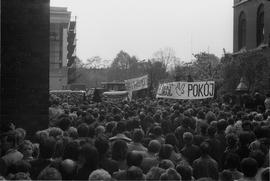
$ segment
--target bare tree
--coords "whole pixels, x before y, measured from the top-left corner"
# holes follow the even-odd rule
[[[175,64],[176,60],[175,52],[172,48],[168,47],[161,49],[154,53],[153,55],[154,61],[157,61],[162,62],[166,69],[167,70],[169,65],[171,65]]]

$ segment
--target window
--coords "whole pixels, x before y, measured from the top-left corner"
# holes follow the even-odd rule
[[[247,25],[246,20],[246,18],[244,12],[241,12],[239,17],[238,32],[238,49],[240,50],[242,48],[246,46],[246,23]]]
[[[264,42],[264,8],[263,4],[259,6],[257,13],[257,35],[256,33],[257,41],[257,46],[258,46],[262,43]]]

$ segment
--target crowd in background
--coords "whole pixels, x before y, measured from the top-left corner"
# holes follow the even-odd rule
[[[66,98],[53,96],[50,100],[51,105],[49,109],[49,124],[47,130],[38,130],[33,138],[27,137],[27,131],[22,128],[17,128],[11,121],[1,127],[1,145],[0,174],[2,180],[145,180],[210,180],[231,181],[235,180],[244,181],[268,181],[270,170],[269,164],[270,132],[270,95],[267,95],[265,100],[251,102],[252,106],[244,108],[226,101],[220,101],[209,99],[201,101],[188,101],[140,99],[115,103],[103,102],[66,102]]]

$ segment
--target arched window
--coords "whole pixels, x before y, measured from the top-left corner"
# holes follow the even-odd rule
[[[244,13],[245,12],[241,12],[239,17],[238,32],[238,48],[239,50],[244,47],[246,46],[246,23],[247,25],[246,21],[246,17]]]
[[[257,46],[259,46],[262,42],[263,44],[264,38],[264,6],[263,4],[259,6],[257,13],[257,35],[256,33],[257,41]]]

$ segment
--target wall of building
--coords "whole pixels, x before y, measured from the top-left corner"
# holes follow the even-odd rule
[[[249,51],[249,49],[253,49],[257,47],[256,29],[257,21],[257,11],[259,6],[263,3],[264,5],[264,18],[265,38],[265,42],[266,42],[270,41],[269,37],[270,35],[270,1],[266,0],[242,0],[240,3],[239,0],[235,0],[234,9],[234,42],[233,47],[234,52],[235,52],[239,51],[238,46],[238,26],[239,16],[241,12],[244,12],[246,16],[247,24],[246,31],[246,47]]]
[[[49,0],[36,1],[22,0],[8,0],[4,1],[1,1],[1,21],[2,25],[1,34],[1,103],[0,123],[2,124],[6,121],[13,121],[17,127],[21,127],[27,130],[27,135],[30,136],[38,130],[47,128],[48,124],[48,115],[49,97],[48,97],[49,81]]]
[[[70,21],[71,16],[71,12],[67,11],[67,8],[63,7],[51,7],[50,10],[50,90],[56,90],[63,89],[68,86],[67,85],[67,75],[68,77],[67,70],[67,42],[68,28]]]

